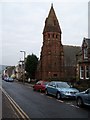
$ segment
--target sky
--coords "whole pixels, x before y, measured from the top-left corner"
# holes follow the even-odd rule
[[[23,52],[19,52],[21,51],[25,51],[26,52],[26,56],[33,53],[33,54],[37,55],[38,59],[40,56],[41,48],[43,44],[43,34],[42,34],[45,23],[45,20],[48,15],[52,2],[57,17],[62,31],[62,38],[61,40],[63,45],[81,46],[84,37],[88,38],[88,4],[89,0],[78,0],[80,1],[72,0],[25,0],[1,0],[0,5],[0,64],[7,65],[17,65],[19,61],[24,59],[23,56]]]
[[[90,21],[89,23],[90,19],[90,0],[88,3],[88,38],[90,38]]]

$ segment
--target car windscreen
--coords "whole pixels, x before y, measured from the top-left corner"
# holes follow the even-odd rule
[[[56,86],[60,88],[70,88],[70,86],[66,83],[57,83]]]

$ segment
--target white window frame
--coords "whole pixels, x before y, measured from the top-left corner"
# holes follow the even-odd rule
[[[87,66],[85,66],[85,79],[89,79],[89,75],[87,78],[87,72],[90,72],[89,71],[89,66]],[[88,71],[87,68],[87,67],[88,67]],[[88,74],[89,74],[90,73],[88,73]]]
[[[84,79],[84,76],[82,78],[82,75],[84,75],[84,69],[85,68],[82,66],[80,66],[80,79]],[[83,67],[83,71],[82,68],[82,67]],[[82,74],[82,72],[83,72],[83,73]]]
[[[84,59],[87,59],[88,57],[88,53],[87,48],[84,48]]]

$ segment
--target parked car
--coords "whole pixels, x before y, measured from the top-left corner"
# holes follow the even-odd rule
[[[10,77],[6,77],[3,79],[7,82],[13,82],[14,80],[14,79]]]
[[[42,91],[45,92],[46,88],[46,87],[48,83],[47,81],[39,81],[33,86],[33,90],[39,91],[42,92]]]
[[[71,88],[71,87],[67,82],[53,81],[49,83],[46,89],[45,93],[47,94],[51,94],[55,96],[56,96],[57,99],[68,98],[75,98],[76,94],[77,93],[80,91],[75,88]]]
[[[2,80],[7,79],[8,76],[3,74],[2,75]]]
[[[2,73],[2,80],[4,80],[4,75]]]
[[[8,81],[8,77],[4,77],[4,79],[3,77],[4,81]]]
[[[90,106],[90,88],[88,88],[88,89],[82,92],[77,93],[76,96],[76,102],[79,107],[83,107],[83,105],[87,105]]]

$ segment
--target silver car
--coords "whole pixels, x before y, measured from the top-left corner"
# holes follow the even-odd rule
[[[57,99],[66,98],[75,98],[76,94],[77,93],[80,91],[75,88],[71,88],[71,87],[67,82],[53,81],[51,82],[47,85],[46,89],[45,93],[46,91],[46,94],[51,94],[55,96],[56,96]]]
[[[90,106],[90,88],[88,88],[88,89],[82,92],[77,93],[76,96],[76,102],[79,107],[83,107],[83,105],[87,105]]]

